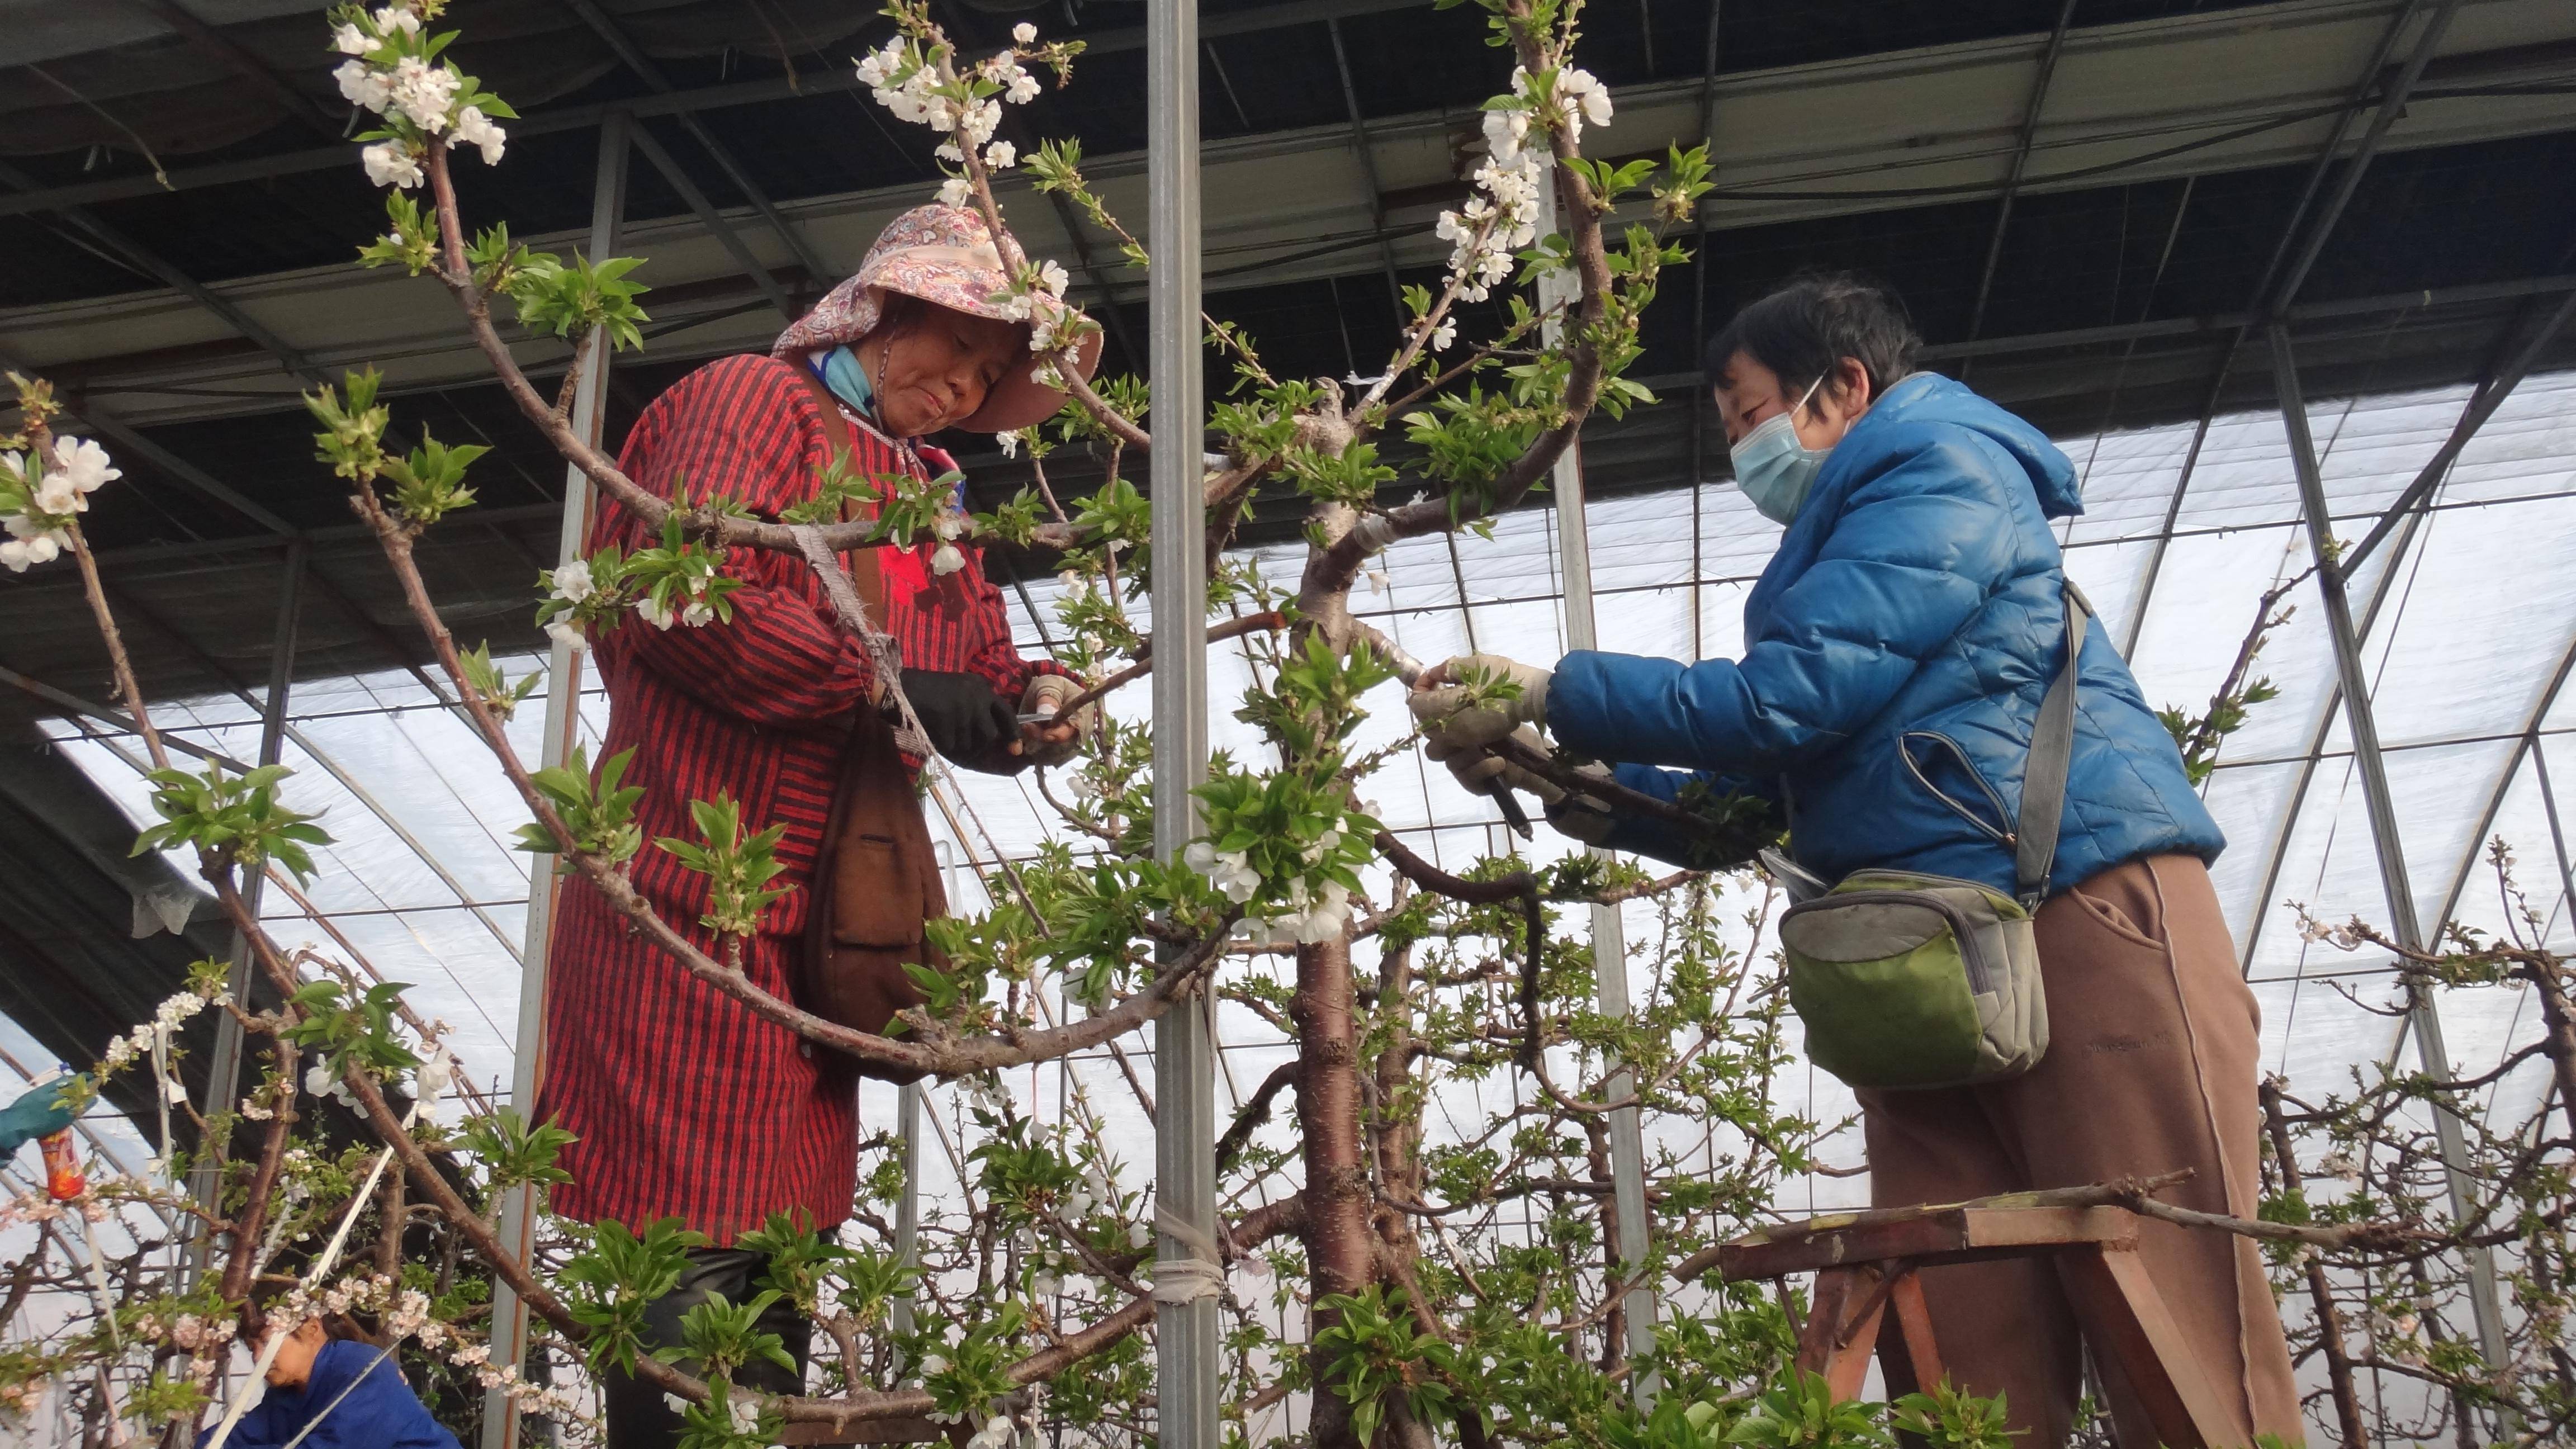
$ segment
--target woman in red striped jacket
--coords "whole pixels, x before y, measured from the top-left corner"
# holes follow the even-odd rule
[[[676,1344],[680,1317],[712,1291],[743,1302],[765,1265],[734,1240],[782,1210],[827,1230],[847,1217],[856,1179],[856,1075],[846,1058],[814,1047],[694,978],[630,929],[596,890],[566,887],[552,943],[539,1111],[579,1137],[561,1158],[572,1179],[553,1190],[556,1212],[640,1229],[669,1216],[706,1237],[678,1288],[650,1310],[650,1336]],[[924,206],[896,219],[858,270],[780,337],[770,356],[730,356],[692,373],[646,408],[620,455],[627,476],[659,494],[721,490],[765,518],[816,496],[818,475],[845,434],[852,475],[937,476],[951,461],[919,440],[951,427],[994,434],[1036,424],[1061,405],[1062,393],[1033,381],[1029,325],[993,299],[1012,290],[981,216],[958,207]],[[695,838],[688,802],[729,794],[750,829],[786,825],[776,852],[789,892],[769,908],[743,959],[750,981],[782,999],[791,996],[813,899],[816,861],[853,724],[880,689],[867,649],[840,629],[816,576],[799,557],[734,548],[723,571],[740,581],[729,623],[633,617],[597,642],[612,709],[603,755],[636,751],[626,778],[647,788],[637,819],[645,837]],[[1059,665],[1018,656],[1000,598],[973,550],[928,540],[874,550],[887,630],[902,646],[902,688],[941,755],[968,767],[1004,773],[1071,752],[1075,726],[1020,727],[1018,717],[1069,700],[1079,687]],[[649,848],[633,864],[633,882],[665,920],[717,953],[703,926],[707,879]],[[612,1376],[606,1390],[609,1443],[619,1449],[675,1443],[679,1421],[648,1383]],[[604,505],[589,546],[649,547],[656,541],[633,513]],[[782,1301],[764,1321],[803,1363],[811,1328]],[[737,1378],[767,1392],[799,1392],[802,1376],[755,1363]]]

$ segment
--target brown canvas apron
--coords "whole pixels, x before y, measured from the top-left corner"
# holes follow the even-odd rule
[[[926,939],[925,922],[948,909],[940,873],[918,793],[885,716],[874,706],[857,708],[815,865],[812,901],[797,992],[798,1004],[814,1014],[860,1031],[881,1034],[897,1012],[925,1000],[904,968],[915,964],[943,970],[947,962]],[[887,624],[885,585],[874,548],[863,548],[848,555],[854,589],[879,628]],[[836,451],[851,447],[850,428],[835,399],[818,379],[798,369],[821,408],[826,439]],[[864,1074],[898,1082],[920,1076],[862,1064]]]

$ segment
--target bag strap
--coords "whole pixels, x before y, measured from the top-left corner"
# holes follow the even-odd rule
[[[2035,912],[2046,893],[2059,839],[2073,746],[2080,658],[2093,609],[2071,578],[2062,580],[2066,625],[2065,661],[2043,698],[2027,762],[2015,846],[2018,895],[2025,908]]]

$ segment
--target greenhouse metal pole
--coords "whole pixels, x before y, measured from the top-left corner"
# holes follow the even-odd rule
[[[2283,414],[2321,594],[2391,927],[2401,948],[2419,952],[2427,946],[2414,899],[2376,726],[2371,694],[2335,541],[2317,453],[2287,329],[2277,321],[2267,329],[2279,405]],[[2506,1336],[2492,1254],[2484,1248],[2468,1249],[2469,1289],[2480,1349],[2489,1364],[2500,1368],[2508,1362]],[[2455,1221],[2467,1223],[2473,1204],[2464,1135],[2456,1115],[2437,1107],[2432,1115]],[[2411,987],[2408,1015],[2424,1071],[2438,1082],[2453,1074],[2437,1006],[2430,992]]]
[[[923,1117],[922,1087],[917,1081],[899,1087],[897,1132],[904,1185],[897,1206],[894,1248],[899,1265],[906,1268],[918,1267],[919,1143]],[[890,1312],[891,1325],[898,1336],[911,1334],[915,1321],[915,1293],[908,1288],[893,1299]]]
[[[309,543],[300,537],[290,544],[284,561],[256,761],[261,766],[279,763],[288,729],[286,717],[297,645],[303,583],[309,561]],[[240,1019],[228,1011],[218,1014],[202,1113],[209,1120],[237,1108],[244,1038]],[[248,934],[235,930],[227,986],[233,1000],[247,1010],[251,1001],[254,956]],[[219,1208],[219,1167],[210,1160],[190,1171],[190,1194],[210,1212]],[[239,889],[244,909],[253,920],[259,918],[266,872],[248,872]],[[190,1276],[202,1270],[213,1243],[201,1235],[189,1260]]]
[[[1174,860],[1197,832],[1193,789],[1204,781],[1208,751],[1205,679],[1204,373],[1200,346],[1201,270],[1197,0],[1150,0],[1146,16],[1150,275],[1149,344],[1151,413],[1157,445],[1150,452],[1152,611],[1156,666],[1152,674],[1154,843],[1158,858]],[[1220,1449],[1219,1297],[1204,1276],[1223,1273],[1207,1261],[1219,1233],[1216,1200],[1213,995],[1195,990],[1155,1023],[1156,1158],[1157,1440],[1162,1449]]]
[[[1564,636],[1569,651],[1597,648],[1583,474],[1577,444],[1569,444],[1554,464],[1550,481],[1555,500],[1560,567],[1564,591]],[[1607,1124],[1612,1160],[1614,1221],[1618,1230],[1621,1276],[1635,1277],[1647,1258],[1649,1232],[1643,1181],[1643,1156],[1640,1110],[1634,1105],[1610,1112]],[[1603,1015],[1625,1019],[1631,1011],[1621,907],[1597,903],[1589,909],[1598,1005]],[[1627,1295],[1624,1318],[1627,1351],[1632,1358],[1652,1352],[1657,1308],[1654,1289],[1642,1279]],[[1542,275],[1539,286],[1542,309],[1563,302],[1570,312],[1574,299],[1563,272]],[[1552,168],[1540,191],[1542,233],[1555,231],[1557,207]],[[1634,1095],[1634,1075],[1625,1068],[1613,1067],[1603,1089],[1612,1101]],[[1631,1381],[1638,1407],[1650,1410],[1661,1383],[1656,1375],[1643,1373]],[[1587,846],[1587,853],[1605,863],[1615,858],[1610,851]],[[1562,328],[1552,321],[1542,329],[1551,346]]]
[[[542,1042],[551,924],[558,886],[554,855],[532,855],[510,1102],[525,1118],[533,1119],[542,1070]],[[626,189],[631,118],[616,112],[604,121],[600,134],[588,250],[594,261],[612,254],[619,245]],[[558,766],[570,755],[578,730],[583,654],[558,640],[549,655],[541,766]],[[589,336],[571,416],[572,428],[595,447],[600,443],[612,352],[604,331]],[[524,1368],[528,1347],[526,1304],[505,1283],[495,1279],[490,1333],[491,1363]],[[559,536],[558,563],[581,558],[590,522],[593,487],[578,466],[567,465]],[[497,1217],[500,1243],[518,1262],[529,1261],[537,1215],[533,1188],[522,1184],[501,1195]],[[486,1391],[481,1439],[482,1449],[515,1449],[520,1417],[506,1392]]]

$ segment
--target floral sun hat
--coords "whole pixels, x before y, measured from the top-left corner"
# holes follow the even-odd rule
[[[770,355],[794,363],[813,353],[858,341],[876,326],[884,312],[884,292],[897,292],[967,315],[1020,323],[1024,339],[1031,334],[1027,301],[1010,296],[1011,284],[983,216],[969,208],[932,204],[908,210],[885,227],[858,269],[776,339]],[[1013,365],[995,385],[978,411],[952,426],[985,433],[1011,432],[1042,421],[1063,406],[1065,390],[1035,380],[1038,367]],[[1096,329],[1086,337],[1073,366],[1087,380],[1097,366],[1103,343]]]

